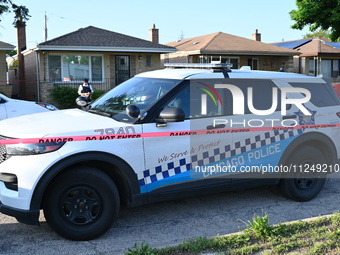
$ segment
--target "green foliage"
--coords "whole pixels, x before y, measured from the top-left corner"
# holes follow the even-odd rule
[[[214,240],[213,239],[209,239],[205,237],[199,237],[193,240],[187,240],[178,246],[180,251],[191,252],[199,252],[203,250],[211,247],[214,242]]]
[[[17,50],[15,48],[14,50],[8,51],[6,53],[6,57],[10,57],[16,55],[17,54]]]
[[[93,100],[95,100],[107,92],[100,90],[95,90],[92,95],[91,97],[93,102]]]
[[[134,244],[133,249],[128,249],[128,251],[124,254],[127,255],[156,255],[155,251],[156,250],[149,246],[149,244],[144,241],[140,244],[142,245],[138,245],[137,243]]]
[[[303,36],[303,39],[313,38],[317,37],[324,38],[329,38],[330,34],[330,31],[329,30],[325,30],[319,29],[314,32],[312,33],[307,33],[307,34]]]
[[[258,217],[254,216],[247,226],[247,229],[238,234],[222,236],[217,236],[211,239],[203,237],[200,237],[193,240],[187,240],[176,246],[153,250],[154,254],[166,255],[181,254],[246,254],[303,254],[340,254],[340,214],[337,213],[330,217],[324,217],[311,221],[299,221],[288,224],[280,224],[272,226],[268,225],[269,218],[267,214],[262,217]]]
[[[76,106],[76,105],[75,101],[78,96],[78,89],[69,87],[67,86],[55,86],[51,93],[52,98],[59,104],[61,108],[71,108]]]
[[[270,237],[273,236],[273,227],[269,225],[268,224],[269,218],[268,214],[265,214],[265,215],[261,217],[259,216],[254,216],[251,221],[248,221],[249,225],[248,223],[247,230],[254,233],[255,233],[255,235],[261,238],[265,239]]]
[[[334,42],[340,40],[340,5],[338,0],[296,0],[297,10],[292,10],[290,13],[291,19],[295,21],[295,24],[292,25],[292,28],[302,30],[305,26],[309,26],[310,31],[313,32],[320,28],[323,30],[328,30],[329,28],[331,32],[329,38]]]
[[[29,19],[30,15],[28,14],[29,12],[28,8],[26,6],[18,5],[14,4],[11,0],[0,0],[0,16],[4,14],[4,13],[13,12],[14,14],[14,20],[13,25],[17,28],[19,28],[25,26],[25,22]]]

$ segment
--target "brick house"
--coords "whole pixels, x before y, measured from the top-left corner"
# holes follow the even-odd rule
[[[41,43],[31,49],[24,51],[26,90],[26,99],[33,100],[39,100],[47,102],[52,101],[49,95],[55,84],[78,87],[81,82],[84,78],[88,78],[95,89],[106,91],[126,80],[138,73],[161,68],[160,54],[165,53],[174,52],[177,50],[170,46],[162,45],[158,43],[158,30],[154,26],[149,30],[151,41],[141,39],[110,31],[90,26]]]
[[[16,46],[3,42],[0,41],[0,93],[2,93],[8,96],[12,95],[11,94],[12,86],[8,84],[7,73],[7,67],[6,56],[7,52],[13,50],[15,47]]]
[[[169,43],[165,45],[177,48],[178,52],[163,54],[161,59],[166,63],[177,63],[181,62],[186,63],[209,63],[216,61],[223,63],[232,63],[235,69],[239,68],[242,66],[249,66],[254,70],[278,71],[282,68],[289,72],[293,72],[293,56],[299,55],[300,53],[296,51],[261,42],[261,34],[256,30],[251,39],[248,39],[220,32],[181,40]]]
[[[294,58],[296,68],[296,72],[308,75],[316,76],[320,76],[331,79],[335,82],[340,82],[340,43],[332,43],[327,39],[317,37],[313,38],[274,43],[274,45],[294,50],[301,53],[300,55]]]

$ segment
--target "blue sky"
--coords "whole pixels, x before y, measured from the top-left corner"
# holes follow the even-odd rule
[[[222,32],[251,39],[251,36],[257,28],[262,37],[262,42],[269,43],[299,39],[309,32],[307,27],[303,31],[290,29],[293,22],[290,18],[289,11],[296,9],[295,0],[217,0],[213,1],[193,0],[174,0],[170,1],[148,0],[127,0],[123,1],[111,0],[92,1],[86,0],[60,0],[56,1],[38,0],[12,0],[16,5],[24,5],[29,9],[31,17],[27,24],[26,34],[28,48],[43,42],[44,15],[47,15],[48,40],[91,25],[100,28],[148,40],[150,35],[148,31],[154,23],[159,30],[160,38],[160,43],[164,44],[180,39],[181,37],[188,38],[218,32]],[[13,13],[2,15],[0,25],[0,41],[16,45],[16,31],[12,24],[13,20]]]

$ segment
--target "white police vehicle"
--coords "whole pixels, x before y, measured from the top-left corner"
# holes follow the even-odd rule
[[[34,102],[15,99],[9,98],[5,96],[2,94],[0,94],[0,120],[24,115],[50,111],[59,110],[54,106],[46,103],[38,102]]]
[[[43,209],[46,220],[55,231],[66,238],[74,240],[87,240],[95,238],[105,233],[116,219],[121,205],[131,207],[157,201],[263,185],[278,185],[285,196],[298,201],[306,201],[315,197],[324,186],[326,173],[339,170],[336,162],[340,157],[339,100],[330,84],[320,78],[289,73],[252,71],[246,68],[239,70],[229,70],[223,64],[170,65],[164,69],[140,74],[118,86],[89,105],[87,111],[72,109],[19,117],[2,121],[0,128],[0,212],[16,217],[19,222],[38,225],[39,212]]]

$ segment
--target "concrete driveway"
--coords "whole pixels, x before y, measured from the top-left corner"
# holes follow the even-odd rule
[[[103,236],[95,240],[83,242],[77,242],[66,240],[60,237],[51,230],[45,221],[42,214],[40,227],[20,224],[13,218],[0,214],[0,254],[9,254],[13,255],[20,254],[111,254],[123,254],[136,243],[140,243],[144,240],[154,247],[162,247],[177,244],[185,240],[201,236],[210,237],[236,232],[245,228],[245,223],[256,214],[261,216],[265,213],[269,214],[270,224],[309,218],[333,213],[340,210],[340,179],[330,179],[318,197],[311,201],[302,203],[291,201],[281,196],[275,187],[268,187],[236,192],[225,193],[182,200],[149,205],[131,209],[122,209],[117,223]]]

